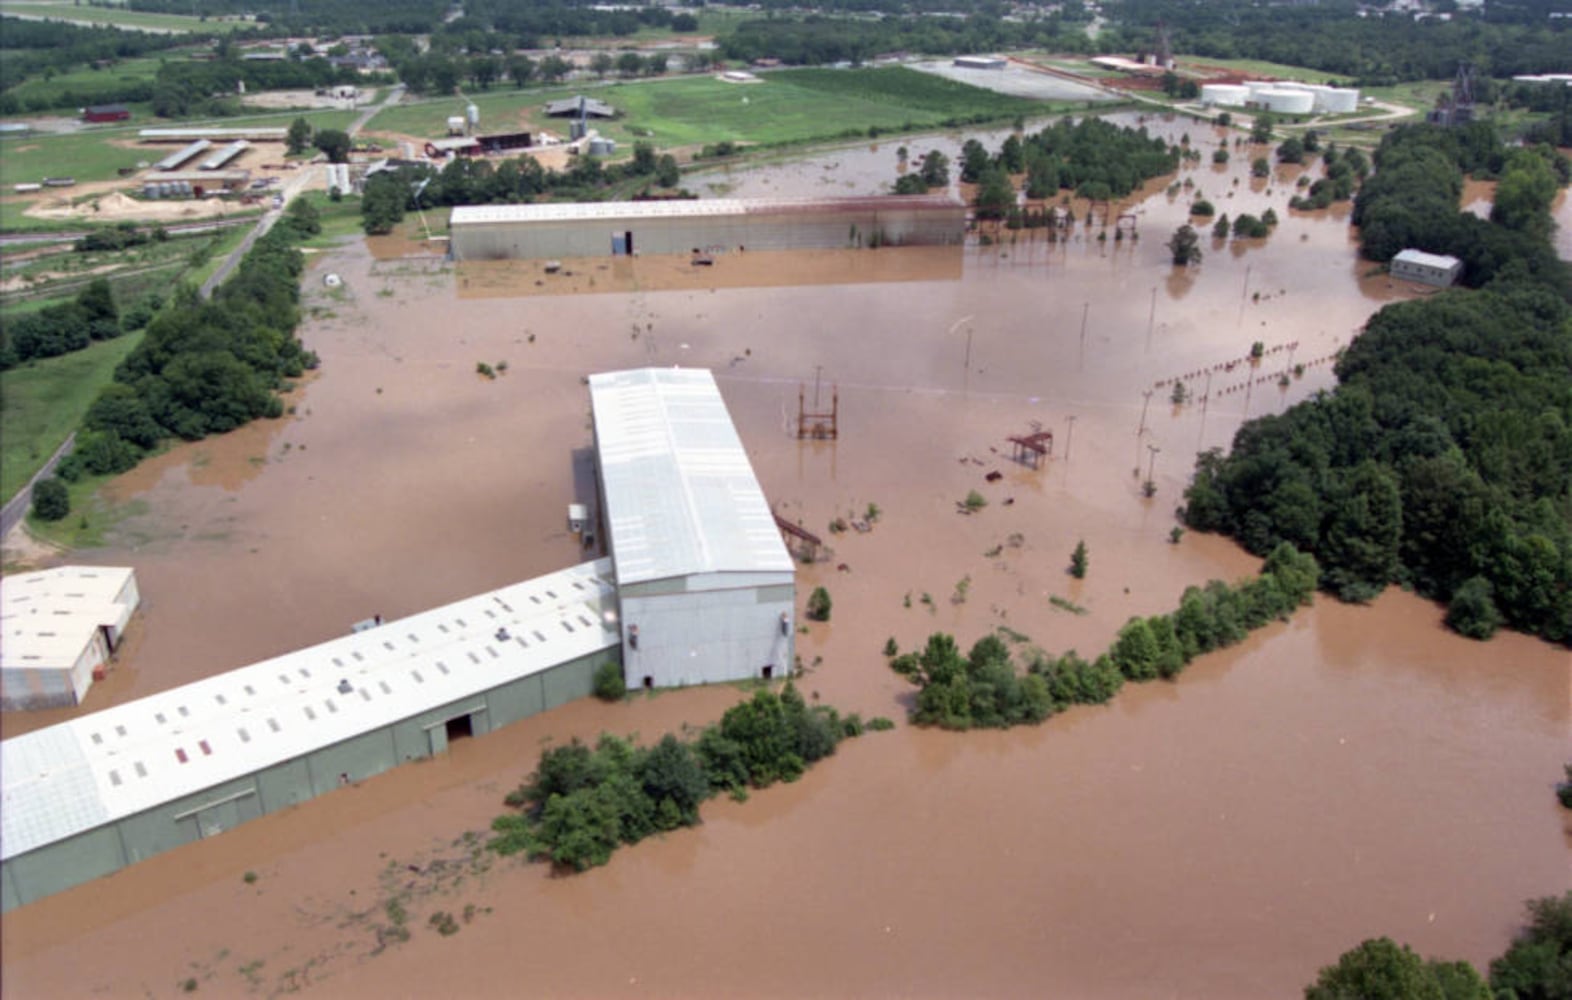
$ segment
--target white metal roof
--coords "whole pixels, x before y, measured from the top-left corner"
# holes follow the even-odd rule
[[[556,202],[507,205],[457,206],[451,210],[450,227],[501,223],[573,221],[603,219],[637,219],[735,216],[808,210],[873,209],[960,209],[960,203],[944,195],[886,196],[835,198],[731,198],[604,202]]]
[[[30,573],[5,576],[0,582],[0,665],[5,669],[69,669],[74,665],[100,625],[120,625],[132,610],[115,601],[133,575],[133,570],[123,567],[67,566]]]
[[[8,858],[416,715],[421,712],[618,644],[610,561],[600,560],[526,581],[0,742],[0,858]]]
[[[231,127],[147,128],[139,130],[138,135],[140,139],[154,141],[186,141],[198,139],[229,140],[243,138],[255,141],[285,141],[288,129],[284,127],[267,127],[235,126]]]
[[[706,369],[652,368],[591,375],[589,382],[611,547],[619,585],[704,573],[727,572],[794,572],[794,567],[711,373]]]
[[[1425,266],[1444,270],[1459,266],[1461,262],[1458,258],[1451,256],[1434,254],[1416,249],[1404,249],[1394,256],[1394,260],[1421,266]]]

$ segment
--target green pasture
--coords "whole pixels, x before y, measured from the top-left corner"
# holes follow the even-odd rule
[[[255,26],[253,22],[211,20],[190,16],[133,11],[120,7],[90,6],[60,3],[15,2],[11,0],[0,0],[0,15],[26,17],[158,32],[220,34]]]
[[[6,92],[18,99],[20,107],[55,106],[61,96],[68,92],[75,95],[84,104],[110,103],[113,94],[121,92],[127,84],[139,82],[152,82],[161,62],[153,57],[127,60],[99,70],[85,67],[53,75],[49,80],[39,77],[27,80]],[[100,99],[97,94],[112,95]]]
[[[1178,55],[1175,61],[1182,70],[1189,63],[1223,68],[1247,76],[1269,77],[1309,83],[1326,83],[1342,79],[1339,75],[1313,69],[1259,60],[1241,59],[1220,59],[1190,55]]]
[[[1408,106],[1422,113],[1434,108],[1438,96],[1450,92],[1453,82],[1449,80],[1426,80],[1407,82],[1385,87],[1362,88],[1361,97],[1369,96],[1381,101]]]
[[[595,128],[625,144],[644,138],[663,148],[729,141],[751,144],[777,144],[835,137],[876,127],[883,132],[932,128],[947,121],[979,115],[996,118],[1043,113],[1044,103],[995,93],[899,67],[855,70],[791,70],[762,74],[763,84],[726,84],[709,75],[612,84],[591,88],[558,88],[471,95],[480,112],[483,129],[548,128],[565,134],[569,123],[544,116],[545,103],[584,91],[615,106],[622,114],[616,121],[595,123]],[[446,117],[464,112],[460,101],[448,99],[392,108],[375,115],[367,129],[432,137],[444,135]]]
[[[83,350],[54,358],[36,360],[0,373],[0,423],[6,430],[0,438],[0,495],[11,498],[43,464],[54,450],[77,427],[99,389],[110,382],[115,368],[140,341],[140,332],[91,345]]]

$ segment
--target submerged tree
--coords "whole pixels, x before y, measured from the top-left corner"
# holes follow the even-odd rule
[[[1166,245],[1172,256],[1172,261],[1175,266],[1185,266],[1202,260],[1202,252],[1199,246],[1199,238],[1193,226],[1186,224],[1178,228]]]

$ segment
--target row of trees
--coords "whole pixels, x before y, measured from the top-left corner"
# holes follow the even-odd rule
[[[1527,902],[1529,922],[1504,954],[1491,961],[1488,982],[1467,962],[1422,958],[1405,945],[1400,946],[1386,937],[1368,939],[1343,954],[1336,963],[1321,969],[1316,981],[1305,989],[1306,1000],[1339,1000],[1350,997],[1368,1000],[1552,1000],[1572,996],[1572,892],[1558,897],[1545,897]]]
[[[685,741],[669,733],[652,747],[639,747],[631,741],[603,733],[593,749],[577,741],[543,751],[537,768],[505,802],[516,811],[495,818],[490,848],[505,856],[518,853],[548,860],[561,869],[579,871],[606,863],[619,845],[632,844],[652,834],[698,824],[700,804],[723,791],[742,799],[748,790],[796,780],[813,763],[834,753],[841,739],[862,734],[864,726],[856,715],[842,717],[830,706],[809,706],[790,682],[779,695],[764,689],[726,711],[719,723],[706,727],[695,740]],[[870,728],[889,728],[888,719],[871,721]]]
[[[599,158],[587,155],[576,156],[570,169],[564,172],[544,168],[535,158],[524,156],[494,164],[490,160],[455,157],[439,171],[429,167],[409,166],[371,176],[366,183],[362,205],[363,230],[371,236],[391,232],[407,211],[413,208],[417,190],[421,207],[505,203],[529,203],[546,196],[585,201],[603,200],[618,187],[631,183],[673,189],[680,183],[680,169],[671,154],[657,154],[651,143],[635,142],[633,157],[625,163],[606,166]]]
[[[1004,640],[992,633],[978,640],[966,657],[961,655],[952,635],[933,633],[922,651],[895,655],[890,666],[920,688],[912,714],[914,723],[956,730],[1035,724],[1073,704],[1106,704],[1125,682],[1176,678],[1196,656],[1241,642],[1251,631],[1277,619],[1284,619],[1311,599],[1320,572],[1314,558],[1284,543],[1272,552],[1256,578],[1230,586],[1220,581],[1187,589],[1174,613],[1129,620],[1108,650],[1089,662],[1072,650],[1058,658],[1031,647],[1025,652],[1025,673],[1018,673]]]
[[[74,452],[61,464],[58,475],[70,481],[84,474],[112,474],[125,471],[171,436],[192,440],[234,429],[256,418],[280,416],[284,407],[275,392],[318,362],[293,333],[299,321],[298,301],[303,259],[294,244],[321,230],[315,212],[306,201],[296,201],[284,219],[254,245],[231,277],[205,302],[187,287],[149,323],[143,339],[115,372],[114,381],[99,393],[83,420]]]
[[[104,81],[40,90],[24,95],[15,89],[32,79],[50,80],[56,75],[82,66],[107,67],[118,62],[189,43],[190,39],[171,34],[167,35],[80,26],[58,21],[37,21],[6,17],[2,21],[6,56],[0,63],[0,114],[7,115],[112,102],[148,100],[151,94],[151,84],[144,81],[125,81],[106,73]]]
[[[0,327],[0,371],[31,360],[57,356],[83,349],[92,342],[120,337],[122,327],[118,308],[108,279],[100,277],[93,280],[72,300],[12,319]]]
[[[287,89],[311,89],[339,85],[362,85],[383,79],[363,77],[353,67],[335,67],[325,58],[290,59],[278,61],[240,59],[237,54],[208,61],[171,61],[163,63],[155,76],[150,98],[154,113],[162,117],[175,118],[214,114],[220,115],[237,114],[242,110],[236,96],[241,84],[248,91]]]

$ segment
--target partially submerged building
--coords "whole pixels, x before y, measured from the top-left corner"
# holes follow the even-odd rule
[[[1463,264],[1457,257],[1429,253],[1415,249],[1404,249],[1392,258],[1389,267],[1390,277],[1418,282],[1439,287],[1449,287],[1455,283],[1461,274]]]
[[[547,259],[641,253],[662,254],[756,250],[828,249],[872,245],[958,245],[965,239],[966,207],[946,194],[833,198],[765,198],[468,206],[454,207],[450,220],[452,253],[458,261],[521,258]]]
[[[794,664],[795,568],[711,373],[704,369],[649,369],[594,374],[589,379],[603,512],[619,597],[624,675],[629,687],[665,687],[740,679],[787,677]]]
[[[6,910],[115,871],[124,866],[414,760],[443,752],[452,740],[484,733],[590,693],[595,668],[621,655],[610,563],[602,559],[510,586],[0,742],[0,908]]]
[[[6,576],[0,583],[0,708],[17,711],[79,705],[94,681],[101,677],[140,601],[133,569],[121,567],[69,566]]]

